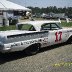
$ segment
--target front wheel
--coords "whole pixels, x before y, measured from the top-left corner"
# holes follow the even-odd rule
[[[67,42],[70,44],[72,44],[72,35]]]
[[[38,54],[38,52],[40,48],[40,44],[34,44],[32,45],[25,50],[25,53],[28,55],[35,55],[37,52]]]
[[[70,42],[72,45],[72,36]]]

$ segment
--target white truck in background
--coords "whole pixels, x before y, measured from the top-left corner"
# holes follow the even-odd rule
[[[25,22],[24,22],[16,24],[17,30],[4,31],[0,31],[0,52],[4,53],[9,52],[21,51],[25,50],[27,52],[25,53],[32,54],[36,54],[39,50],[40,48],[52,45],[61,43],[65,42],[69,42],[72,43],[72,28],[68,28],[66,30],[66,28],[64,29],[60,26],[58,21],[27,21]]]

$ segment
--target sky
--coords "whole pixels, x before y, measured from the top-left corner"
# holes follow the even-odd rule
[[[37,7],[43,8],[41,7],[45,8],[49,6],[53,6],[62,7],[72,7],[72,0],[8,0],[13,2],[21,5],[26,7],[30,6]]]

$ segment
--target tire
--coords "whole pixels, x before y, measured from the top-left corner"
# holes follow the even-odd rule
[[[72,38],[71,36],[70,42],[72,45]]]
[[[67,42],[68,44],[72,44],[72,35]]]
[[[25,50],[25,53],[28,55],[33,55],[37,54],[40,48],[40,44],[34,44],[32,45]]]

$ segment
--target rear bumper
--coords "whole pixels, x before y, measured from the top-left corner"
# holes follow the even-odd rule
[[[0,52],[3,53],[10,52],[11,48],[0,48]]]

